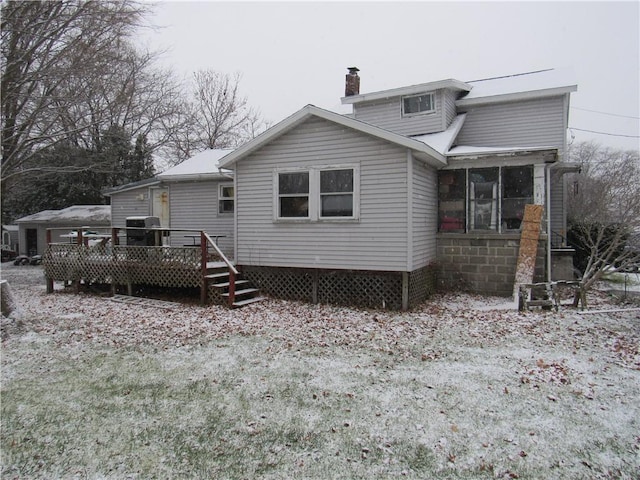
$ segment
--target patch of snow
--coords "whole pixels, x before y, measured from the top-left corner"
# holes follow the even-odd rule
[[[233,149],[209,149],[198,153],[190,158],[156,176],[162,179],[172,177],[186,175],[204,175],[219,174],[219,166],[221,159],[233,151]]]
[[[473,88],[464,98],[464,100],[503,95],[544,90],[565,87],[576,86],[576,82],[574,72],[569,68],[558,68],[534,72],[480,80],[467,81]]]

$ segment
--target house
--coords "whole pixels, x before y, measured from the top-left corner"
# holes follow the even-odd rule
[[[52,229],[51,242],[62,242],[69,241],[69,237],[74,229],[78,229],[102,231],[109,231],[111,223],[111,211],[109,205],[76,205],[59,210],[46,210],[20,218],[15,222],[18,226],[18,235],[19,253],[23,255],[43,255],[47,244],[47,230]]]
[[[232,172],[220,170],[218,161],[233,150],[227,149],[214,149],[201,152],[178,165],[150,179],[114,188],[104,192],[110,198],[112,222],[113,227],[125,227],[127,217],[154,216],[160,218],[160,226],[177,230],[184,229],[182,233],[172,231],[169,243],[173,246],[189,245],[192,240],[189,236],[189,230],[196,231],[204,230],[215,236],[221,249],[232,257],[234,241],[234,189]]]
[[[562,161],[567,148],[566,137],[570,93],[577,90],[574,82],[561,70],[547,70],[512,76],[465,82],[449,79],[371,93],[360,94],[358,68],[350,68],[342,103],[353,107],[352,115],[343,115],[308,105],[220,159],[220,168],[234,170],[235,213],[234,256],[238,269],[265,292],[283,298],[393,308],[408,308],[426,298],[438,282],[445,287],[461,288],[486,294],[505,295],[512,294],[524,204],[544,204],[545,214],[536,267],[538,279],[552,278],[553,247],[562,247],[566,229],[563,174],[573,168]],[[195,193],[180,204],[183,213],[204,203]],[[215,188],[206,206],[215,205]]]

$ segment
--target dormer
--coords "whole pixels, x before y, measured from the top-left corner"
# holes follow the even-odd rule
[[[454,79],[443,80],[393,89],[363,94],[359,93],[359,80],[357,67],[350,67],[346,80],[345,96],[341,100],[343,104],[351,104],[353,108],[353,118],[403,135],[410,136],[441,132],[447,129],[456,116],[456,101],[471,90],[472,86]]]

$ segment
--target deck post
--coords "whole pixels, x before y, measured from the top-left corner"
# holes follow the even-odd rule
[[[54,289],[54,282],[52,278],[48,277],[46,277],[46,292],[49,293],[53,293]],[[52,233],[50,229],[46,229],[46,237],[47,249],[49,249],[52,242]]]
[[[405,311],[409,309],[409,272],[402,272],[402,310]]]
[[[235,280],[236,282],[235,273],[233,269],[229,269],[229,298],[228,296],[229,307],[232,307],[235,301],[235,291],[236,287]]]
[[[207,303],[208,291],[208,282],[206,278],[207,273],[208,251],[208,246],[207,239],[203,230],[200,233],[201,260],[201,302],[203,305]]]

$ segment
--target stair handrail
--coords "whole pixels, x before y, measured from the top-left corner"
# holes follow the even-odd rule
[[[224,254],[213,239],[205,232],[201,230],[201,245],[203,245],[203,250],[206,254],[207,243],[212,246],[223,261],[234,274],[238,274],[239,273],[233,264]]]
[[[233,305],[235,301],[235,276],[239,274],[239,272],[228,258],[224,254],[213,239],[205,232],[201,231],[202,264],[203,280],[203,286],[201,295],[203,303],[205,302],[206,298],[204,276],[206,274],[208,255],[208,247],[209,243],[227,266],[229,270],[229,298],[228,296],[229,305]]]

